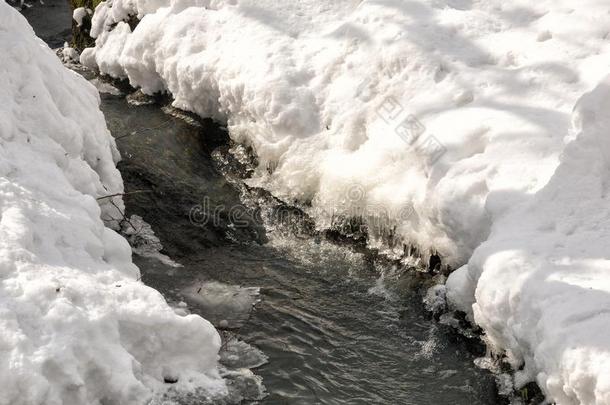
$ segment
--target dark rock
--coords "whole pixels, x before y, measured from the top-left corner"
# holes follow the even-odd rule
[[[174,384],[178,382],[178,378],[170,376],[166,376],[165,378],[164,376],[164,383],[170,384]]]
[[[440,256],[436,252],[430,255],[429,261],[428,270],[430,273],[439,272],[441,268],[442,262]]]

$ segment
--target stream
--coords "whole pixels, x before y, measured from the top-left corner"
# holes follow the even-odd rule
[[[247,187],[242,180],[247,177],[253,160],[247,150],[231,143],[225,130],[211,121],[177,116],[164,99],[152,104],[136,105],[127,102],[124,94],[101,93],[102,109],[124,160],[118,164],[125,183],[126,218],[149,224],[164,248],[133,237],[134,261],[142,271],[144,282],[162,293],[176,309],[202,315],[220,329],[227,347],[222,364],[235,363],[233,369],[250,368],[261,379],[267,394],[261,399],[256,387],[238,387],[240,401],[267,404],[469,404],[498,404],[495,376],[475,366],[474,360],[486,351],[434,319],[423,309],[421,283],[414,275],[356,245],[339,241],[314,231],[308,218],[262,191]],[[69,38],[70,14],[65,0],[49,0],[23,11],[38,34],[55,48]],[[245,384],[256,384],[256,377]]]

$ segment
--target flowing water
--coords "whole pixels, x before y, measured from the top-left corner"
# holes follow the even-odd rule
[[[159,260],[160,255],[137,249],[133,259],[142,271],[144,282],[158,290],[176,307],[204,316],[220,328],[227,341],[234,336],[261,350],[267,358],[266,364],[258,351],[248,364],[262,380],[268,394],[259,404],[493,404],[498,402],[493,375],[474,366],[474,360],[482,349],[431,318],[423,309],[419,278],[355,245],[337,242],[313,231],[307,218],[261,191],[249,189],[240,179],[248,174],[248,154],[238,147],[231,145],[223,129],[210,122],[183,120],[167,114],[158,104],[135,106],[127,103],[122,95],[102,94],[102,108],[123,157],[119,167],[125,180],[127,217],[136,214],[149,224],[163,245],[162,253],[172,259]],[[34,27],[50,24],[44,13],[26,13]],[[70,22],[54,17],[58,33]],[[48,0],[43,7],[61,7],[61,1]],[[256,399],[249,396],[242,390],[246,402]],[[231,356],[224,355],[224,363],[231,363]]]

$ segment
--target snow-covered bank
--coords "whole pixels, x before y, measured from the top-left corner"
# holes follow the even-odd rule
[[[606,2],[598,0],[501,1],[421,0],[308,0],[304,1],[250,0],[109,0],[96,8],[92,33],[97,39],[96,47],[85,51],[80,61],[110,75],[126,78],[145,92],[168,91],[175,97],[175,106],[227,122],[232,138],[253,146],[261,163],[254,182],[289,200],[295,199],[308,206],[321,228],[342,215],[358,215],[368,219],[373,238],[395,225],[394,235],[425,250],[435,247],[450,264],[464,264],[474,254],[468,265],[449,279],[448,295],[454,304],[470,312],[476,296],[474,319],[484,327],[497,350],[507,349],[516,366],[525,360],[525,369],[517,376],[523,381],[536,378],[547,394],[560,403],[609,403],[610,387],[606,358],[610,350],[610,341],[600,333],[604,323],[603,290],[608,278],[603,267],[605,174],[603,102],[596,111],[594,95],[586,97],[579,108],[584,131],[566,150],[574,104],[610,72],[610,16]],[[122,21],[135,14],[142,20],[134,31]],[[594,94],[604,92],[605,83]]]
[[[450,263],[463,263],[488,235],[494,213],[542,187],[555,169],[574,103],[583,92],[593,87],[609,65],[606,35],[610,29],[610,19],[604,3],[596,0],[579,1],[507,2],[494,0],[473,3],[458,1],[345,0],[287,1],[194,1],[110,0],[97,7],[91,34],[97,37],[97,47],[83,52],[82,62],[116,77],[126,77],[146,92],[169,91],[175,98],[175,106],[227,122],[232,138],[252,145],[261,160],[257,181],[281,197],[311,204],[311,211],[321,227],[343,214],[369,217],[372,232],[397,225],[397,236],[424,249],[435,246]],[[129,24],[120,21],[132,13],[143,19],[132,34]],[[509,189],[490,205],[487,196]],[[439,161],[431,158],[444,148],[446,152]]]
[[[153,392],[165,390],[164,378],[178,379],[178,389],[202,387],[212,395],[227,392],[216,368],[220,339],[214,328],[198,316],[180,317],[169,307],[159,293],[138,281],[139,271],[132,263],[130,248],[126,241],[103,223],[102,219],[120,216],[108,197],[97,202],[96,198],[123,192],[123,185],[115,164],[119,157],[100,110],[98,91],[81,77],[63,67],[56,56],[34,33],[24,18],[4,1],[0,1],[0,212],[0,404],[147,404]],[[116,207],[123,208],[121,198],[113,198]]]
[[[535,380],[559,404],[610,404],[610,339],[607,332],[610,321],[610,211],[608,200],[610,181],[610,76],[579,101],[574,116],[574,139],[565,149],[559,166],[547,185],[528,201],[497,219],[489,239],[476,250],[468,265],[452,275],[448,285],[451,302],[474,315],[475,321],[486,330],[488,338],[495,347],[507,349],[508,356],[515,367],[526,365],[517,375],[517,379],[523,381]]]

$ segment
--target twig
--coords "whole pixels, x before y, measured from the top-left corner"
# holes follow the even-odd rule
[[[108,195],[96,198],[97,201],[109,198],[111,198],[119,196],[126,196],[134,194],[145,193],[151,193],[154,191],[152,190],[135,190],[135,191],[123,193],[118,193],[110,195]]]
[[[115,140],[119,140],[125,138],[144,132],[159,129],[166,126],[168,124],[172,122],[172,119],[168,119],[159,125],[154,127],[148,128],[144,128],[137,131],[132,131],[131,133],[117,137],[115,137]]]
[[[110,199],[110,202],[117,210],[122,216],[124,221],[128,223],[135,232],[136,230],[136,235],[138,235],[141,230],[137,230],[135,227],[126,216],[124,212],[120,209],[112,199]]]

